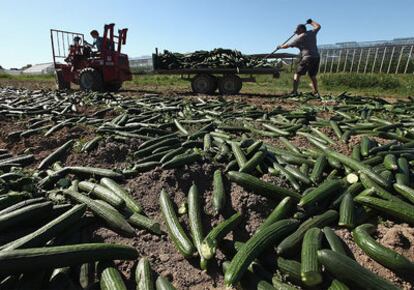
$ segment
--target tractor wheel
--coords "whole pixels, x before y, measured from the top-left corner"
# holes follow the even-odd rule
[[[122,86],[122,83],[106,83],[105,86],[105,91],[111,92],[115,92],[119,91]]]
[[[217,80],[214,76],[206,74],[198,74],[192,79],[191,83],[192,89],[194,93],[205,94],[212,94],[216,91],[217,87]]]
[[[103,82],[101,74],[96,70],[93,68],[89,67],[81,70],[79,78],[79,84],[81,89],[85,91],[102,91],[103,89]]]
[[[55,71],[56,88],[59,90],[66,90],[70,89],[70,82],[65,81],[62,71]]]
[[[232,74],[228,74],[223,76],[223,77],[219,79],[219,90],[220,94],[225,95],[234,95],[239,93],[242,87],[242,82],[240,78],[236,75]]]

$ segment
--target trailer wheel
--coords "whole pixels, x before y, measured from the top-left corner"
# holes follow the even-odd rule
[[[65,81],[62,71],[55,71],[56,88],[59,90],[66,90],[70,89],[70,82]]]
[[[89,67],[81,70],[79,78],[79,84],[81,89],[87,91],[102,91],[103,89],[103,82],[101,74],[96,70],[93,68]]]
[[[240,91],[242,87],[242,83],[241,79],[237,75],[231,74],[225,74],[219,81],[219,90],[220,94],[225,95],[231,95],[238,94]]]
[[[206,74],[198,74],[192,79],[191,84],[192,89],[194,93],[207,94],[212,94],[216,91],[217,87],[217,79],[213,76]]]

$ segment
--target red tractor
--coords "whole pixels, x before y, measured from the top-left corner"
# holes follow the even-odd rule
[[[128,56],[125,54],[121,53],[121,47],[126,44],[127,29],[118,30],[118,36],[114,35],[114,24],[109,24],[104,26],[104,31],[101,49],[98,51],[93,51],[90,44],[85,43],[84,34],[51,29],[51,41],[56,80],[58,89],[70,89],[71,83],[79,85],[82,90],[95,91],[117,91],[121,88],[123,81],[128,81],[132,79],[132,75],[130,70]]]

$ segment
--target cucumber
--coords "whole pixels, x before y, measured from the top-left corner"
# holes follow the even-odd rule
[[[314,166],[310,176],[310,178],[315,184],[320,182],[322,178],[324,172],[328,164],[328,159],[327,161],[326,155],[322,154],[317,159]]]
[[[161,235],[162,234],[159,223],[145,216],[135,212],[133,213],[128,213],[126,214],[128,223],[134,227],[141,229],[143,228],[157,235]]]
[[[162,164],[162,168],[165,169],[172,169],[186,165],[188,165],[197,161],[201,160],[201,155],[198,153],[193,152],[195,153],[185,154],[179,155],[168,161]]]
[[[342,226],[351,229],[355,226],[355,211],[353,197],[350,193],[347,193],[342,200],[340,205],[338,226]]]
[[[218,169],[214,172],[213,179],[213,205],[216,212],[217,213],[221,212],[224,208],[226,203],[226,195],[223,180],[222,174],[220,169]]]
[[[158,276],[157,280],[156,281],[156,290],[176,290],[176,289],[172,284],[171,282],[166,279],[166,278],[162,276]]]
[[[277,260],[277,269],[279,269],[280,270],[282,274],[286,275],[287,279],[295,283],[296,284],[302,284],[301,275],[301,263],[295,260],[292,260],[286,259],[282,257],[278,257]]]
[[[291,135],[291,133],[285,130],[279,128],[273,125],[264,123],[261,125],[267,129],[279,135],[280,136],[287,136]]]
[[[123,188],[117,183],[113,180],[109,178],[103,178],[100,180],[100,184],[104,186],[110,190],[114,193],[119,197],[125,201],[126,207],[132,211],[137,213],[141,213],[142,209],[138,202]]]
[[[397,218],[414,226],[414,206],[405,202],[401,200],[396,201],[392,200],[385,200],[369,196],[358,196],[353,199],[359,203],[380,212],[382,212]]]
[[[212,146],[212,138],[210,134],[205,134],[203,140],[203,151],[205,152],[209,152]]]
[[[94,177],[107,177],[113,179],[118,180],[123,178],[123,175],[121,173],[113,171],[114,170],[99,168],[89,167],[73,166],[69,166],[71,167],[66,167],[64,168],[65,172],[74,174],[75,175],[88,175]]]
[[[299,170],[297,168],[290,165],[286,165],[285,167],[286,171],[287,171],[298,180],[302,182],[304,184],[309,185],[312,183],[310,179],[304,174]]]
[[[195,249],[192,243],[184,231],[178,220],[178,218],[174,210],[173,205],[167,192],[162,188],[159,199],[161,211],[163,215],[170,237],[176,247],[183,256],[187,258],[191,257],[193,254]]]
[[[243,168],[247,161],[246,157],[243,152],[239,145],[235,142],[231,142],[231,148],[236,160],[238,164],[239,168]]]
[[[329,123],[331,127],[336,135],[338,139],[341,139],[342,134],[343,134],[337,122],[333,120],[330,120]]]
[[[233,285],[239,281],[250,264],[257,257],[270,245],[276,242],[293,231],[297,228],[298,224],[296,220],[290,219],[292,220],[281,220],[269,226],[254,234],[240,249],[233,258],[225,274],[224,279],[226,285]]]
[[[405,185],[404,185],[396,183],[393,186],[393,188],[405,198],[409,201],[414,205],[414,189]]]
[[[97,147],[99,143],[103,138],[102,136],[97,136],[83,145],[81,149],[81,152],[89,152],[93,150]]]
[[[364,224],[359,226],[352,231],[352,234],[356,244],[362,249],[364,253],[385,267],[390,269],[399,273],[405,273],[407,274],[414,271],[414,263],[409,260],[403,256],[392,250],[378,243],[375,239],[371,237],[371,234],[375,232],[375,226],[371,224]]]
[[[338,217],[337,211],[333,210],[329,210],[320,215],[314,216],[303,222],[295,232],[282,240],[279,244],[276,249],[278,255],[292,254],[302,241],[303,237],[308,229],[313,228],[311,227],[316,227],[320,228],[331,224],[337,221]]]
[[[361,161],[361,159],[360,144],[356,144],[353,148],[352,151],[351,156],[354,160]]]
[[[285,197],[285,198],[280,201],[280,202],[259,227],[257,230],[258,231],[282,219],[287,218],[289,214],[291,214],[295,204],[294,203],[292,198],[290,197]]]
[[[300,206],[304,207],[308,205],[311,205],[317,202],[328,198],[332,195],[336,194],[344,189],[346,184],[343,180],[331,179],[333,180],[328,180],[323,183],[313,190],[301,198],[298,204]]]
[[[195,183],[190,188],[187,199],[188,201],[188,213],[191,235],[193,240],[193,244],[201,255],[201,249],[200,251],[201,244],[204,238],[202,223],[202,210],[203,208],[201,202],[201,196]]]
[[[230,217],[217,225],[209,232],[202,242],[200,248],[202,257],[207,260],[211,259],[215,254],[218,243],[230,232],[241,222],[242,217],[240,213],[235,213]]]
[[[366,175],[364,174],[360,174],[360,179],[362,184],[366,189],[370,188],[374,188],[377,195],[378,195],[382,198],[389,200],[399,200],[399,198],[395,196],[382,187],[376,183]]]
[[[107,267],[102,271],[100,281],[100,289],[103,290],[127,290],[126,286],[119,271],[113,267]]]
[[[138,256],[137,249],[127,246],[105,243],[84,243],[84,244],[57,246],[53,246],[37,248],[19,249],[8,251],[0,251],[0,271],[5,274],[10,273],[18,273],[51,269],[77,265],[88,262],[111,260],[135,260]]]
[[[343,255],[347,255],[344,247],[344,243],[341,239],[341,238],[337,236],[333,230],[329,227],[324,227],[323,230],[323,232],[331,250]]]
[[[386,169],[394,171],[398,169],[397,159],[395,155],[393,154],[388,154],[384,156],[383,164]]]
[[[300,194],[267,182],[265,182],[249,174],[233,171],[228,172],[228,176],[230,180],[247,189],[252,191],[257,194],[263,195],[270,198],[275,199],[280,199],[289,196],[297,200],[301,198]]]
[[[17,226],[21,226],[28,222],[40,221],[45,217],[51,214],[53,205],[50,201],[30,205],[2,215],[0,217],[0,230],[3,231]]]
[[[47,201],[46,200],[44,197],[40,197],[38,198],[34,198],[22,201],[5,208],[4,209],[0,211],[0,216],[14,211],[21,208],[34,204],[35,204]]]
[[[386,280],[381,278],[375,274],[365,268],[361,266],[355,261],[348,257],[335,252],[330,250],[318,250],[318,260],[326,269],[329,272],[336,278],[350,285],[355,285],[363,289],[376,290],[395,290],[400,289]]]
[[[301,154],[301,153],[297,147],[290,142],[289,141],[289,140],[284,137],[279,137],[279,140],[285,145],[286,149],[295,153]]]
[[[149,262],[147,258],[145,257],[144,257],[140,259],[136,268],[135,274],[135,278],[137,286],[136,289],[139,290],[154,290],[155,288],[155,284],[153,280],[152,274],[152,270]]]
[[[92,182],[86,181],[81,181],[78,185],[79,189],[89,193],[90,192],[98,198],[110,204],[116,208],[120,209],[124,207],[125,205],[125,201],[109,189],[101,185]]]
[[[172,137],[174,138],[164,139],[152,145],[139,150],[134,153],[134,156],[140,158],[150,155],[155,150],[161,147],[173,145],[180,143],[179,139]]]
[[[319,228],[311,228],[307,230],[304,236],[302,244],[301,257],[301,279],[304,284],[308,286],[315,286],[322,283],[322,276],[320,267],[317,256],[317,252],[321,247],[322,233]]]
[[[178,148],[173,150],[167,153],[160,159],[160,163],[165,163],[170,160],[172,159],[176,156],[182,154],[186,151],[186,148],[180,147]]]
[[[35,231],[29,234],[11,242],[0,247],[2,251],[12,250],[20,248],[28,248],[33,247],[42,246],[48,241],[66,229],[80,220],[86,211],[86,207],[83,203],[82,205],[76,205],[71,209],[61,215]]]
[[[135,232],[133,228],[128,223],[125,219],[124,216],[114,209],[112,210],[107,210],[107,208],[103,208],[101,203],[86,196],[78,192],[70,190],[65,190],[64,193],[77,202],[86,204],[91,211],[98,217],[105,221],[106,223],[111,229],[120,234],[127,237],[131,237],[135,236]]]
[[[299,191],[301,188],[300,184],[298,182],[295,177],[282,166],[277,163],[278,162],[273,162],[273,166],[274,168],[269,167],[269,173],[273,175],[280,175],[284,176],[295,190]]]
[[[64,154],[69,150],[70,150],[75,141],[74,140],[70,140],[68,141],[58,148],[52,153],[42,160],[39,164],[37,168],[38,170],[42,170],[46,168],[50,165],[56,161]]]
[[[189,134],[189,133],[181,124],[177,119],[174,119],[174,123],[177,128],[183,135],[188,136]]]
[[[240,167],[239,171],[244,173],[248,173],[254,170],[257,166],[261,164],[261,163],[264,159],[266,155],[267,151],[263,150],[259,150],[247,161],[245,162],[243,166]]]
[[[269,288],[269,290],[277,289],[278,290],[296,290],[299,288],[294,287],[289,284],[285,283],[278,278],[280,277],[275,276],[273,277],[272,278],[272,285],[275,287],[272,289]],[[262,287],[260,290],[264,290]],[[258,287],[257,289],[259,289]]]
[[[328,289],[329,290],[350,290],[350,289],[347,285],[340,281],[336,279],[333,279]]]
[[[370,150],[372,146],[371,147],[372,142],[371,141],[367,136],[363,136],[361,140],[360,146],[361,148],[361,154],[363,157],[367,157],[369,154],[369,150]]]
[[[399,172],[403,176],[404,176],[401,180],[403,181],[398,184],[402,184],[408,186],[409,186],[410,182],[410,171],[409,164],[406,158],[400,157],[397,161]]]

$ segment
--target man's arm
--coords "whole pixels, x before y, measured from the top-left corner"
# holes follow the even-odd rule
[[[308,19],[307,22],[307,24],[309,24],[313,27],[313,31],[317,32],[321,29],[321,25],[315,21],[311,19]]]

